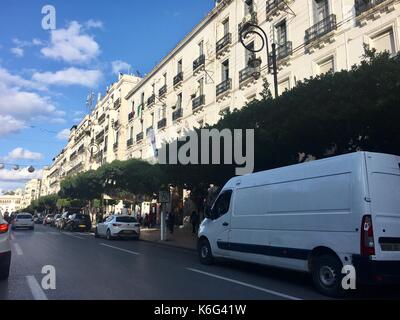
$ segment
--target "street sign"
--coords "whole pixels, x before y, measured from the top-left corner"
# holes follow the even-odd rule
[[[168,191],[160,191],[159,194],[159,202],[162,203],[169,203],[170,201],[170,192]]]

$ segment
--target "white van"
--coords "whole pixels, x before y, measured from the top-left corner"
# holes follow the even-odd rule
[[[198,253],[201,263],[211,264],[214,257],[220,257],[251,262],[311,273],[316,287],[322,293],[332,296],[340,295],[343,291],[341,284],[343,265],[353,265],[356,270],[356,278],[358,282],[396,282],[400,280],[400,156],[365,152],[359,152],[233,178],[224,187],[199,229]]]

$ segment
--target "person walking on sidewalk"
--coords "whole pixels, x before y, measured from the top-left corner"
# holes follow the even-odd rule
[[[196,234],[198,226],[199,221],[199,217],[197,212],[195,211],[193,211],[190,218],[191,219],[192,229],[192,233],[195,234]]]
[[[171,234],[173,234],[174,230],[175,220],[175,214],[172,212],[168,213],[167,214],[168,219],[167,222],[168,226]]]

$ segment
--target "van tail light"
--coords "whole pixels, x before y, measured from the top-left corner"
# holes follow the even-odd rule
[[[118,227],[122,226],[122,224],[114,223],[113,224],[114,227]]]
[[[0,224],[0,234],[8,232],[9,226],[9,225],[5,223],[6,224]]]
[[[361,233],[361,255],[364,256],[370,256],[375,255],[375,250],[374,237],[373,230],[372,219],[370,215],[365,215],[362,220]]]

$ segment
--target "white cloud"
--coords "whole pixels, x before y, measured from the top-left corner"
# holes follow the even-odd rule
[[[24,121],[18,120],[13,117],[9,115],[4,115],[0,114],[0,124],[1,122],[0,131],[0,137],[2,137],[10,134],[17,133],[24,128],[25,128],[25,125]]]
[[[38,46],[43,45],[43,41],[39,39],[35,38],[32,40],[32,44]]]
[[[82,26],[76,21],[72,21],[66,29],[59,29],[51,31],[51,42],[50,46],[42,48],[41,51],[44,56],[52,59],[61,60],[70,63],[86,63],[98,56],[100,52],[100,48],[96,41],[89,35],[82,32]]]
[[[71,68],[66,69],[55,72],[47,72],[41,73],[37,72],[33,74],[32,79],[38,82],[50,85],[59,85],[63,86],[74,85],[79,85],[89,87],[95,87],[102,76],[101,70],[88,70],[71,67]]]
[[[104,26],[102,21],[98,20],[95,20],[91,19],[89,20],[84,24],[87,29],[95,28],[102,29],[103,29]]]
[[[0,67],[0,138],[13,133],[17,133],[28,126],[28,122],[39,121],[50,121],[65,116],[65,112],[57,109],[54,105],[49,97],[43,96],[31,90],[45,90],[46,88],[41,84],[34,81],[24,79],[20,76],[11,74],[8,70]]]
[[[41,153],[29,151],[29,150],[19,147],[18,147],[8,153],[8,154],[4,159],[8,161],[9,160],[13,161],[16,160],[39,160],[43,159],[43,155]]]
[[[19,47],[14,47],[16,48],[11,48],[10,50],[15,56],[19,57],[23,57],[24,55],[24,51],[23,49]]]
[[[69,138],[70,133],[70,129],[64,129],[58,133],[56,137],[58,138],[56,139],[63,140],[68,140]]]
[[[8,189],[6,184],[3,183],[5,182],[12,182],[14,183],[19,182],[23,182],[27,181],[31,179],[37,179],[42,177],[42,169],[37,170],[32,173],[28,172],[28,168],[23,168],[19,170],[18,171],[10,169],[4,169],[0,170],[0,182],[4,182],[1,184],[3,189]]]
[[[112,65],[112,69],[113,73],[118,74],[123,71],[127,72],[132,68],[130,64],[126,62],[120,60],[116,60],[111,63]]]

